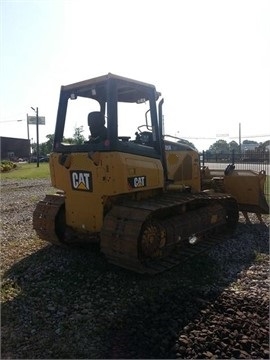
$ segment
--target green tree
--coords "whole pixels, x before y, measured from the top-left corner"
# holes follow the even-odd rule
[[[48,139],[44,144],[43,142],[40,146],[40,153],[46,155],[52,152],[53,148],[54,136],[54,134],[48,134],[47,136],[46,134],[46,138]]]
[[[209,151],[212,153],[221,153],[226,154],[224,153],[229,153],[230,149],[229,148],[229,143],[228,145],[227,141],[221,139],[217,141],[209,147]]]
[[[239,146],[237,142],[235,141],[231,141],[229,144],[229,151],[233,151],[238,152],[239,150]]]
[[[46,134],[47,141],[39,144],[39,154],[42,155],[46,155],[51,153],[53,149],[54,135],[55,134],[48,134],[47,136]],[[36,143],[32,143],[31,146],[32,150],[32,154],[36,155],[37,151],[37,145]]]
[[[270,146],[270,140],[268,140],[264,142],[259,145],[259,149],[264,151],[268,151],[268,148],[266,148]]]
[[[258,144],[258,142],[251,140],[245,140],[244,139],[243,144]]]
[[[48,153],[52,152],[53,148],[54,138],[54,134],[50,134],[46,135],[47,140],[48,139],[46,143],[47,149],[47,153]]]
[[[75,142],[74,138],[67,138],[63,137],[63,143],[68,144],[75,144]]]
[[[83,126],[81,126],[76,128],[75,127],[74,133],[73,135],[75,144],[83,144],[86,139],[85,138],[82,133],[83,133]]]
[[[41,143],[39,146],[39,154],[41,155],[45,155],[49,154],[49,151],[47,151],[47,143],[45,142],[46,143]]]

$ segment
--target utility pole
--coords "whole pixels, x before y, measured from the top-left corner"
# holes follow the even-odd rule
[[[26,114],[27,124],[27,136],[28,140],[30,140],[29,131],[29,124],[28,117],[28,113]]]
[[[37,167],[39,167],[39,123],[38,110],[38,106],[36,109],[36,126],[37,142]]]
[[[27,128],[27,136],[29,143],[29,161],[31,161],[31,146],[30,137],[29,128],[28,113],[26,114]]]
[[[36,113],[36,129],[37,145],[37,167],[39,167],[39,119],[38,112],[38,108],[37,106],[36,110],[32,107],[31,107]]]
[[[239,123],[239,152],[241,155],[241,123]]]

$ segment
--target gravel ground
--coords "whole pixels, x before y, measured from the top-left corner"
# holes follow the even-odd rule
[[[49,180],[23,181],[1,181],[1,274],[2,278],[1,297],[1,359],[36,359],[135,358],[184,358],[252,359],[269,358],[269,216],[263,216],[264,224],[260,224],[255,216],[250,216],[253,224],[246,224],[241,215],[237,231],[232,238],[214,247],[209,254],[201,255],[162,274],[152,277],[135,274],[108,264],[97,248],[62,248],[45,243],[38,239],[32,228],[32,214],[36,203],[48,193],[53,193]]]

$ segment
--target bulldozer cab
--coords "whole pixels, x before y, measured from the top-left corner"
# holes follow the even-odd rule
[[[62,152],[69,153],[91,151],[119,151],[159,158],[161,157],[161,134],[159,130],[159,122],[156,102],[161,94],[156,91],[155,86],[108,73],[104,76],[61,87],[54,142],[54,152]]]
[[[69,155],[81,153],[110,153],[127,154],[138,156],[135,168],[144,162],[148,164],[148,160],[152,161],[152,166],[162,167],[162,179],[157,187],[161,189],[173,186],[176,190],[189,189],[193,192],[200,191],[200,178],[198,152],[185,143],[176,141],[180,139],[167,140],[163,132],[163,99],[159,99],[161,95],[153,85],[109,73],[103,76],[61,87],[59,104],[56,125],[53,152],[60,154],[60,164],[64,164]]]

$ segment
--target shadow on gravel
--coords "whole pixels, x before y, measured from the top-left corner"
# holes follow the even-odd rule
[[[237,279],[238,274],[255,260],[259,253],[268,253],[268,227],[259,224],[251,225],[239,224],[236,235],[230,240],[216,246],[209,254],[199,256],[164,273],[153,277],[135,274],[108,264],[97,249],[90,248],[70,249],[48,246],[24,259],[15,265],[3,276],[2,292],[6,300],[2,305],[1,313],[2,319],[2,358],[38,359],[89,358],[176,358],[175,344],[181,332],[189,323],[194,322],[204,308],[216,299],[229,284]]]

